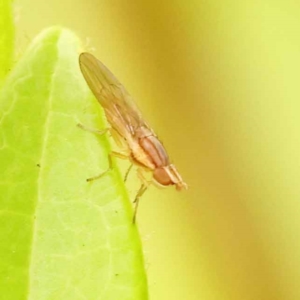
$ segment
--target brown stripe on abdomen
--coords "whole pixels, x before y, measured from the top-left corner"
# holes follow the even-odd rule
[[[157,168],[169,165],[170,164],[169,159],[169,158],[164,147],[158,139],[154,136],[150,136],[139,139],[139,143],[140,145],[149,157],[153,163],[156,167]]]

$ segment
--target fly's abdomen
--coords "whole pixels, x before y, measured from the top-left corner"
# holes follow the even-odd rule
[[[169,159],[169,158],[164,147],[160,141],[156,137],[152,135],[153,136],[149,136],[141,138],[140,137],[139,143],[141,147],[154,165],[155,165],[155,168],[159,168],[170,164]]]

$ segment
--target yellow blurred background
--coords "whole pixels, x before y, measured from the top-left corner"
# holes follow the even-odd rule
[[[54,0],[50,1],[28,0],[16,0],[17,50],[21,54],[32,38],[44,28],[53,25],[62,25],[76,32],[89,49],[94,48],[96,56],[108,66],[132,94],[148,121],[163,141],[190,189],[186,192],[179,193],[172,189],[159,190],[153,187],[142,199],[138,219],[147,265],[150,296],[154,300],[218,300],[253,300],[293,300],[300,299],[300,45],[300,2],[292,0],[236,1],[231,0],[147,1]]]

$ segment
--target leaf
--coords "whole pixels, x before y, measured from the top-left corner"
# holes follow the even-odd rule
[[[0,78],[0,85],[3,80],[8,72],[11,66],[13,53],[13,45],[14,31],[12,19],[12,9],[11,0],[0,0],[0,15],[1,13],[0,22]]]
[[[106,136],[96,136],[77,127],[77,123],[100,129],[105,127],[104,116],[100,107],[89,90],[79,70],[78,61],[78,40],[70,31],[52,27],[38,37],[10,75],[0,96],[0,163],[2,170],[0,185],[0,258],[0,299],[61,300],[92,299],[118,300],[133,299],[148,299],[146,279],[140,242],[136,226],[132,224],[132,209],[119,171],[115,168],[100,179],[92,182],[86,182],[86,178],[96,175],[106,170],[108,166],[109,143]]]

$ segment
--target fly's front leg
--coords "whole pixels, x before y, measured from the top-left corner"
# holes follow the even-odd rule
[[[135,223],[136,219],[137,212],[139,204],[140,197],[144,194],[148,187],[144,184],[142,184],[140,188],[141,189],[139,189],[134,201],[135,205],[133,219],[133,223]]]
[[[129,174],[133,166],[133,163],[131,163],[131,164],[127,170],[124,177],[124,182],[126,182]]]
[[[87,182],[90,182],[101,178],[105,175],[112,170],[113,166],[112,165],[112,159],[111,155],[108,155],[108,159],[109,163],[108,168],[103,172],[97,175],[86,179]]]
[[[134,213],[133,218],[133,223],[135,223],[140,199],[141,197],[146,191],[148,187],[148,186],[153,182],[146,179],[143,173],[143,170],[139,168],[137,171],[138,175],[142,182],[142,184],[136,195],[135,199],[134,199],[133,203],[135,203]]]
[[[112,151],[109,155],[108,157],[109,163],[107,170],[106,170],[100,174],[93,177],[87,179],[88,182],[93,181],[102,177],[110,171],[111,171],[113,167],[112,162],[112,156],[122,159],[129,159],[130,155],[128,152],[128,147],[124,141],[124,139],[119,135],[117,131],[112,128],[106,128],[102,130],[100,130],[88,127],[79,123],[80,124],[77,124],[78,127],[84,130],[101,136],[105,134],[109,131],[112,136],[116,142],[121,148],[125,149],[125,151],[121,152]],[[125,182],[127,177],[127,176],[131,168],[127,171],[125,178]]]

